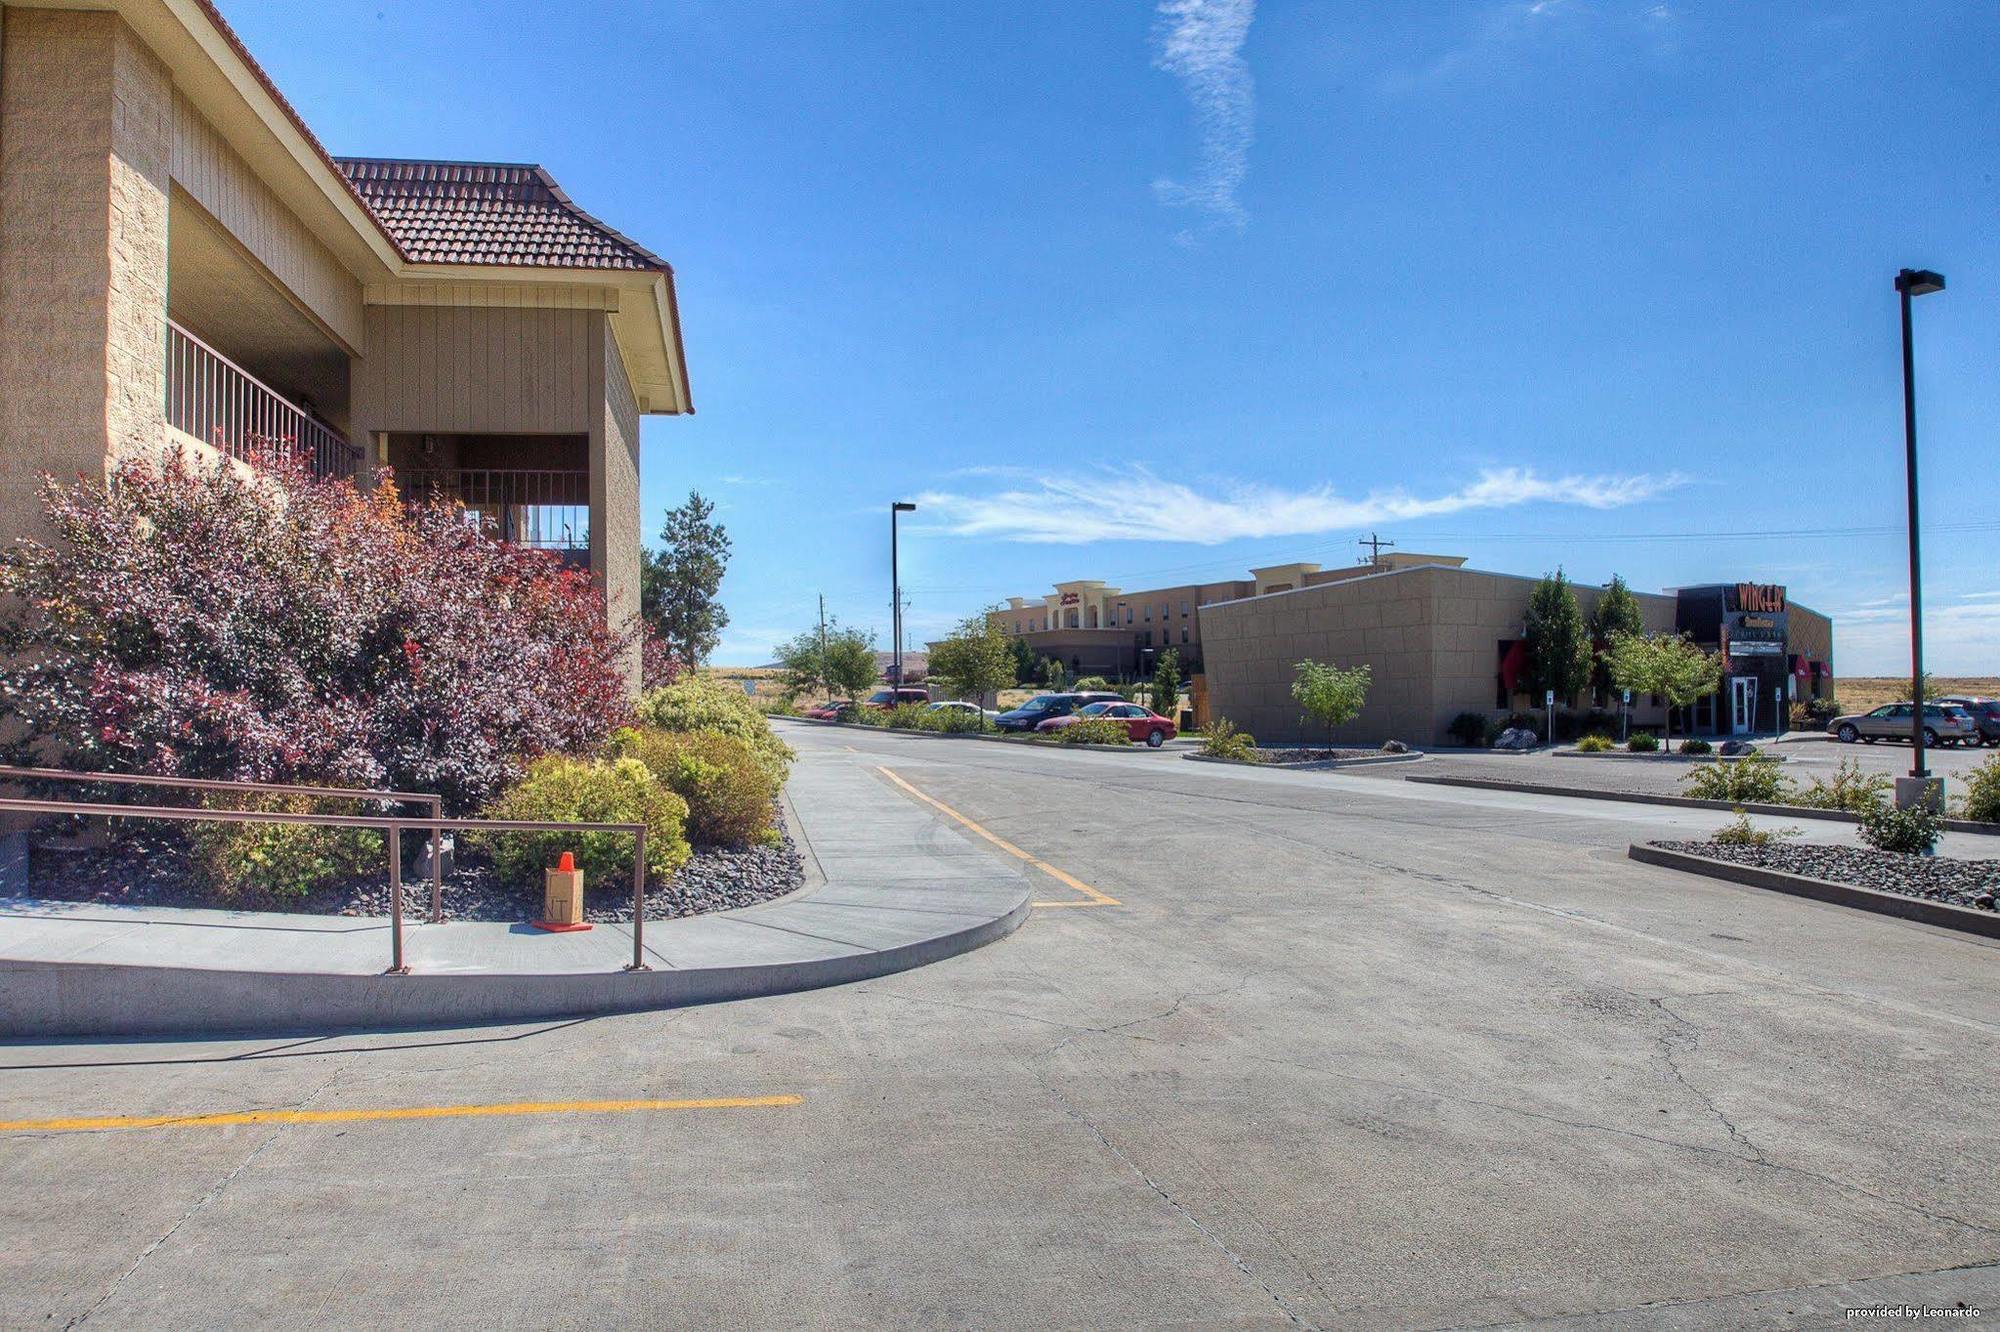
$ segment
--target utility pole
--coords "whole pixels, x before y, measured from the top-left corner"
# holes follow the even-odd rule
[[[1385,548],[1393,549],[1396,544],[1392,541],[1384,541],[1379,538],[1379,534],[1371,532],[1368,538],[1358,540],[1357,545],[1369,548],[1370,553],[1366,562],[1372,565],[1379,564],[1381,550]]]
[[[826,621],[824,596],[823,592],[818,595],[819,615],[819,656],[817,662],[816,681],[822,691],[826,690],[825,663],[825,653],[827,649]]]

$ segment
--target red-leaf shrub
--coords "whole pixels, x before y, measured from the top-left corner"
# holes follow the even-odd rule
[[[52,743],[71,766],[247,780],[337,783],[439,792],[454,812],[489,801],[538,754],[592,748],[629,715],[620,660],[626,644],[609,628],[590,580],[547,554],[491,540],[450,502],[407,508],[388,483],[364,493],[348,481],[314,478],[298,463],[275,458],[251,478],[172,456],[162,464],[123,463],[110,484],[44,482],[52,541],[22,541],[0,557],[0,709],[43,755]]]

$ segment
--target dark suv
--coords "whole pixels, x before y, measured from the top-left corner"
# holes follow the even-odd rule
[[[2000,700],[1974,696],[1950,696],[1938,701],[1958,706],[1977,723],[1979,741],[1990,747],[2000,747]]]
[[[993,720],[1000,731],[1031,732],[1042,722],[1056,717],[1067,716],[1092,702],[1124,702],[1122,695],[1105,691],[1081,691],[1037,695],[1015,709],[1001,714]]]

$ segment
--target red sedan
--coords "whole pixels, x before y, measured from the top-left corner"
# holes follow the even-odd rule
[[[808,719],[837,720],[843,711],[853,709],[856,705],[850,702],[837,700],[823,703],[804,709],[800,715]]]
[[[1090,704],[1072,714],[1049,719],[1038,724],[1035,729],[1039,732],[1054,732],[1083,720],[1108,720],[1125,724],[1132,741],[1157,748],[1177,735],[1177,727],[1173,721],[1138,704],[1118,702],[1099,702]]]

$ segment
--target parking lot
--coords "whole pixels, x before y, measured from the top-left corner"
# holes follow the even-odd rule
[[[2000,1304],[1999,988],[1992,942],[1631,863],[1628,842],[1712,830],[1721,813],[1417,786],[1351,773],[1266,772],[1184,762],[1175,752],[1076,753],[795,725],[802,762],[864,767],[889,801],[933,801],[936,854],[993,856],[1036,881],[1038,909],[1017,935],[931,967],[831,990],[585,1022],[278,1039],[11,1045],[0,1056],[0,1326],[290,1325],[890,1327],[1830,1326],[1857,1304]]]

